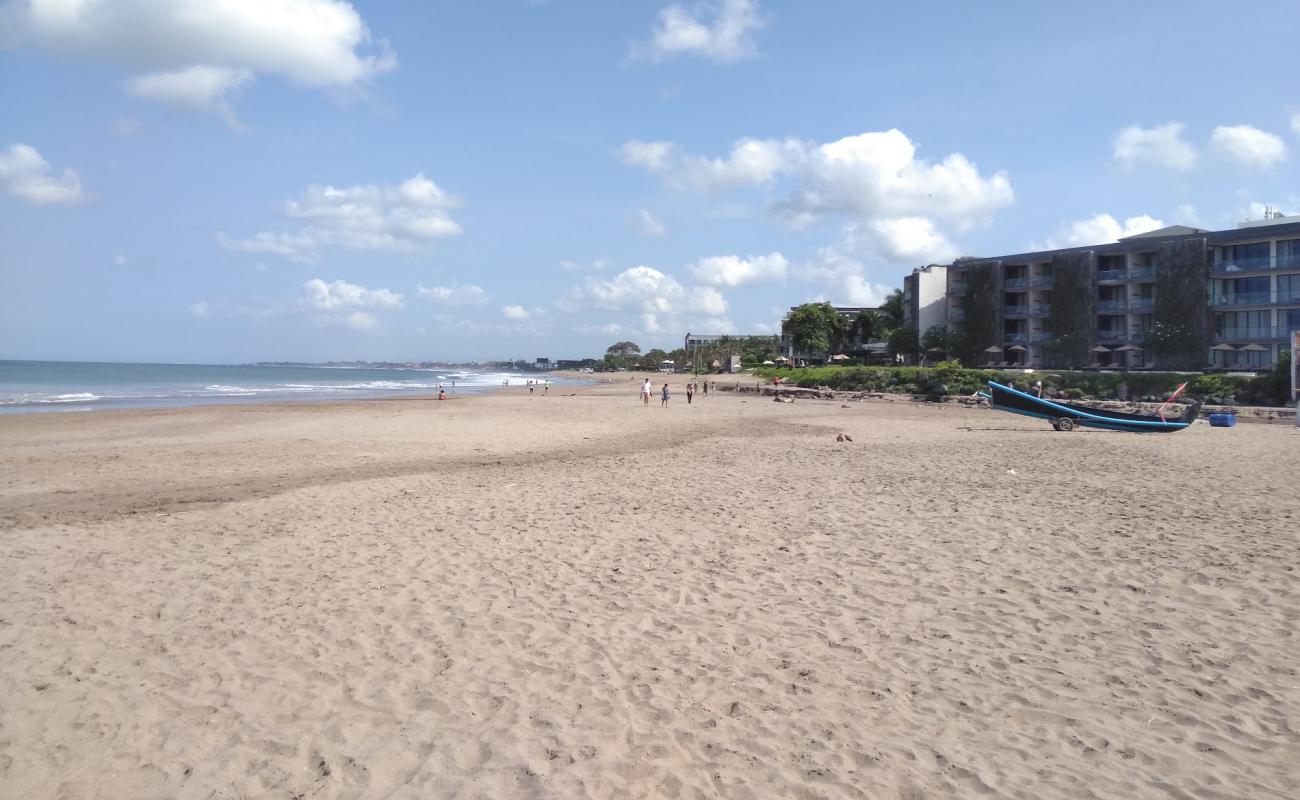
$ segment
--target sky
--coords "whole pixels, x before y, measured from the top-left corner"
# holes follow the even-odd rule
[[[1273,2],[891,2],[510,0],[402,3],[305,0],[0,0],[0,359],[237,363],[267,360],[495,360],[600,356],[616,340],[672,350],[690,333],[774,333],[789,306],[818,299],[842,305],[876,305],[917,265],[1042,248],[1093,244],[1175,223],[1221,230],[1274,209],[1300,214],[1299,5]]]

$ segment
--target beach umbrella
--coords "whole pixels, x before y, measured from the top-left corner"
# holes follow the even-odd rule
[[[927,352],[936,353],[942,353],[946,352],[944,348],[938,347],[933,347],[927,348]]]
[[[836,361],[841,361],[848,360],[849,356],[842,354],[831,355],[829,360]]]
[[[1266,352],[1271,349],[1267,347],[1256,343],[1250,343],[1241,348],[1243,351],[1262,352]]]
[[[720,361],[718,360],[714,360],[711,365],[712,368],[720,368],[722,365]]]
[[[776,358],[775,361],[778,363],[786,363],[791,362],[789,358],[782,355]]]
[[[766,360],[761,363],[765,366],[775,365],[775,362],[771,360]]]
[[[1127,344],[1117,348],[1117,351],[1138,351],[1142,350],[1142,348],[1131,344]]]
[[[1090,352],[1097,353],[1106,353],[1110,352],[1110,348],[1101,345],[1097,345],[1090,349]]]
[[[1022,352],[1027,351],[1027,348],[1021,345],[1013,345],[1008,349],[1012,351]]]
[[[991,346],[986,348],[984,352],[994,354],[1002,352],[1002,347],[998,346]]]
[[[1224,343],[1220,343],[1210,348],[1211,350],[1220,351],[1234,351],[1237,349],[1232,345]]]

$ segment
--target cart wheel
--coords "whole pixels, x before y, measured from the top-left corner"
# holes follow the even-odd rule
[[[1074,423],[1072,419],[1063,417],[1053,421],[1053,427],[1057,430],[1063,432],[1068,432],[1072,431],[1074,427]]]

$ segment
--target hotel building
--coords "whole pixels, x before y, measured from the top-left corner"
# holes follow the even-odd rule
[[[990,364],[1048,368],[1119,367],[1134,369],[1265,369],[1276,363],[1290,330],[1300,328],[1300,218],[1269,215],[1265,220],[1244,222],[1234,229],[1214,232],[1176,225],[1102,245],[1006,255],[993,258],[961,258],[951,264],[918,268],[903,281],[909,321],[921,336],[934,324],[965,335],[969,350],[978,349]]]

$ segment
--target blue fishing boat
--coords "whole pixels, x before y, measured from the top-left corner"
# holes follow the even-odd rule
[[[1100,409],[1080,404],[1042,398],[989,380],[989,401],[994,409],[1049,420],[1057,431],[1070,431],[1078,426],[1130,432],[1174,432],[1185,429],[1196,419],[1200,406],[1200,402],[1193,402],[1178,419],[1167,419],[1160,414],[1128,413]],[[1186,384],[1179,388],[1165,405],[1172,401],[1185,388]]]

